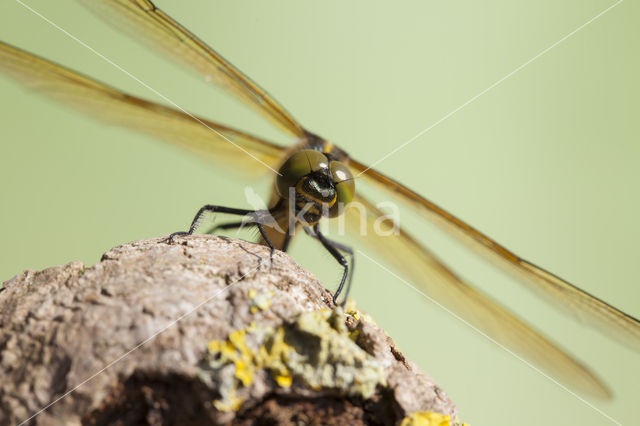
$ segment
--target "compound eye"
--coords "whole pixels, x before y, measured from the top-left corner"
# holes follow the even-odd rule
[[[327,157],[319,151],[311,150],[302,150],[294,153],[283,163],[279,170],[279,174],[276,180],[276,187],[278,194],[282,197],[288,197],[289,193],[289,188],[295,188],[300,180],[312,172],[327,168],[329,163]]]
[[[329,166],[331,174],[337,195],[335,204],[331,208],[329,212],[329,217],[335,217],[340,215],[346,206],[348,204],[352,201],[355,195],[355,180],[349,169],[345,164],[338,161],[332,161]]]

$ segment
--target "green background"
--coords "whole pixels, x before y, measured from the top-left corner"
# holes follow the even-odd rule
[[[640,273],[638,269],[640,149],[640,60],[640,8],[637,2],[625,1],[507,79],[380,164],[379,169],[405,183],[531,261],[547,268],[636,317],[640,316]],[[461,105],[611,5],[613,1],[563,1],[350,2],[248,1],[222,2],[164,0],[158,5],[211,45],[270,92],[307,127],[337,143],[362,162],[371,163]],[[3,77],[0,81],[0,236],[0,279],[7,279],[27,268],[35,270],[80,259],[91,266],[112,246],[185,228],[196,209],[207,202],[244,207],[244,186],[252,182],[232,179],[199,159],[143,135],[103,124],[30,93]],[[475,425],[612,424],[610,420],[416,294],[363,256],[358,259],[353,298],[393,337],[401,349],[444,387],[459,407],[461,418]],[[585,400],[623,424],[636,424],[640,413],[640,355],[575,322],[404,211],[403,223],[472,282],[503,301],[602,375],[617,395],[614,401]],[[73,1],[28,0],[29,5],[184,108],[200,114],[286,143],[290,142],[242,106],[112,29]],[[158,100],[155,95],[14,1],[0,3],[0,38],[141,96]],[[292,255],[333,287],[341,272],[328,255],[304,236],[293,245]],[[270,178],[267,173],[260,188],[267,190]]]

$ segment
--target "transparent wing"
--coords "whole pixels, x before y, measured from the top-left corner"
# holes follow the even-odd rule
[[[262,170],[259,162],[272,168],[276,167],[282,153],[282,148],[270,142],[225,126],[158,104],[129,95],[68,69],[0,41],[0,69],[13,77],[27,87],[68,104],[99,119],[115,124],[125,126],[161,138],[225,166],[236,167],[243,167],[242,171]]]
[[[531,362],[554,379],[577,391],[602,398],[611,398],[611,393],[605,384],[586,367],[559,348],[513,314],[486,295],[461,280],[429,251],[401,229],[397,235],[390,233],[393,224],[389,221],[379,223],[378,230],[382,230],[384,234],[376,232],[374,223],[383,213],[363,197],[357,196],[355,200],[366,207],[366,216],[356,206],[348,207],[346,211],[347,230],[351,240],[360,239],[367,250],[372,250],[385,264],[390,264],[421,291],[441,305],[469,323],[475,328],[498,343]],[[363,236],[361,229],[367,230]]]
[[[521,258],[480,232],[408,188],[377,171],[353,160],[349,164],[357,171],[363,173],[360,178],[371,184],[381,193],[393,196],[398,200],[407,203],[422,214],[427,219],[447,231],[452,235],[514,276],[563,311],[571,313],[580,320],[594,326],[606,335],[614,337],[622,343],[640,352],[640,321],[577,287]]]
[[[278,102],[210,47],[170,17],[148,0],[79,0],[87,7],[93,11],[101,18],[133,35],[137,40],[154,47],[172,59],[191,68],[202,75],[206,81],[215,83],[225,88],[279,127],[295,136],[304,137],[305,131]]]

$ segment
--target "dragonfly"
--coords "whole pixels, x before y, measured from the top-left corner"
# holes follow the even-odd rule
[[[429,296],[497,342],[530,361],[547,374],[582,394],[611,399],[612,393],[603,380],[582,363],[495,300],[460,277],[433,252],[405,229],[391,221],[375,222],[386,215],[370,198],[355,190],[355,186],[368,186],[377,197],[392,200],[416,212],[427,221],[434,223],[477,254],[506,271],[557,307],[635,350],[640,352],[640,321],[593,295],[520,257],[478,230],[399,182],[357,160],[336,144],[307,130],[277,101],[207,44],[148,0],[83,0],[84,4],[102,18],[133,35],[137,41],[153,46],[156,50],[204,77],[205,81],[220,86],[285,133],[296,138],[296,144],[285,146],[185,111],[131,95],[70,69],[0,41],[0,69],[26,87],[53,98],[107,123],[122,126],[151,135],[185,149],[216,164],[249,171],[263,165],[277,172],[270,206],[294,205],[297,194],[315,202],[314,207],[330,206],[302,226],[307,233],[318,239],[345,268],[339,289],[348,281],[349,265],[344,256],[351,248],[325,238],[316,227],[316,219],[341,215],[346,219],[348,237],[371,250]],[[276,217],[276,226],[270,226],[253,211],[219,206],[205,206],[196,217],[187,233],[193,233],[201,212],[211,210],[248,215],[261,232],[261,242],[275,249],[286,250],[292,237],[299,233]],[[334,191],[332,198],[364,206],[364,211],[346,208],[337,213],[331,211],[330,202],[323,198],[327,191]],[[283,179],[286,183],[281,188],[299,190],[291,195],[277,187]],[[376,232],[375,223],[387,230],[396,232]],[[319,170],[314,179],[304,179]]]

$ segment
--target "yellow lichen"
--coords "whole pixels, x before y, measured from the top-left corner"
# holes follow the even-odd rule
[[[255,289],[249,289],[248,295],[251,300],[250,312],[253,314],[257,313],[260,311],[268,309],[271,305],[271,297],[275,294],[271,291],[265,292],[259,292]]]
[[[225,341],[210,341],[207,347],[208,354],[205,360],[206,369],[217,382],[222,398],[215,403],[217,408],[223,410],[238,409],[242,403],[240,388],[250,386],[255,381],[256,373],[266,371],[279,387],[288,388],[295,382],[315,390],[330,388],[339,390],[347,394],[368,398],[372,396],[377,386],[386,384],[381,364],[352,342],[353,334],[345,326],[343,314],[328,310],[299,314],[294,322],[275,328],[267,327],[259,328],[253,323],[249,328],[233,331]]]
[[[222,399],[213,401],[213,406],[218,410],[224,412],[237,411],[240,407],[242,403],[242,399],[234,395],[233,395],[227,400]]]
[[[288,375],[276,375],[275,379],[277,383],[280,387],[287,388],[291,386],[292,382],[292,377]]]
[[[231,333],[226,341],[210,341],[207,346],[209,354],[207,360],[210,366],[214,368],[220,368],[226,365],[234,365],[233,377],[239,381],[242,386],[249,386],[253,383],[256,372],[264,368],[270,370],[277,384],[282,387],[291,387],[293,379],[283,360],[291,348],[284,341],[284,330],[281,326],[274,333],[272,329],[259,330],[270,338],[255,351],[249,348],[246,340],[247,334],[258,330],[253,322],[249,328],[235,331]],[[237,410],[242,403],[242,399],[236,396],[234,384],[220,400],[213,401],[216,408],[222,411]]]
[[[460,424],[456,419],[452,424],[450,415],[445,415],[433,412],[415,412],[404,418],[400,426],[458,426],[456,425],[465,426],[469,426],[465,423]]]
[[[345,314],[352,316],[358,322],[361,318],[360,312],[358,311],[354,301],[350,299],[348,299],[345,308]]]
[[[241,381],[244,386],[250,385],[253,381],[253,374],[254,372],[252,366],[241,360],[237,360],[235,363],[236,367],[235,376],[237,378]]]
[[[228,350],[223,351],[223,355],[224,355],[235,364],[235,377],[241,381],[244,386],[250,385],[253,381],[253,376],[255,372],[255,368],[252,362],[252,353],[247,346],[245,340],[246,334],[246,330],[238,330],[231,333],[228,340],[225,345]]]
[[[350,331],[348,334],[349,338],[354,342],[357,342],[357,340],[360,334],[360,330],[358,329],[357,329]]]

